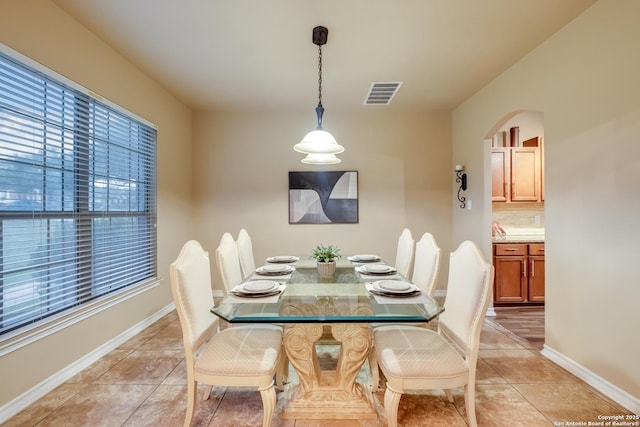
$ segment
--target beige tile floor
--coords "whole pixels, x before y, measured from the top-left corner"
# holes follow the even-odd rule
[[[174,312],[166,316],[2,425],[5,426],[182,426],[186,403],[186,375],[179,322]],[[626,414],[626,411],[563,369],[541,356],[534,346],[487,319],[482,332],[477,384],[476,405],[479,426],[549,426],[562,422],[597,421],[598,415]],[[215,388],[209,400],[198,400],[193,426],[260,426],[262,415],[260,393],[247,389]],[[454,390],[455,402],[450,404],[442,391],[403,396],[400,402],[399,421],[400,426],[467,426],[463,395],[461,389]],[[283,394],[279,394],[278,403],[273,421],[273,427],[387,426],[383,408],[383,390],[373,394],[378,412],[378,420],[330,421],[282,420]],[[323,360],[331,358],[330,350],[319,351]],[[367,380],[364,368],[359,378]]]

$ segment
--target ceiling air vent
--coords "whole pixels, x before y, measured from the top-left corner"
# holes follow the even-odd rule
[[[402,82],[374,82],[371,86],[368,94],[365,100],[364,105],[388,105],[391,101],[398,90],[402,84]]]

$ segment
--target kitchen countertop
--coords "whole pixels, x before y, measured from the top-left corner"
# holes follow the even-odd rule
[[[494,236],[492,239],[493,243],[544,243],[545,239],[544,234],[528,235],[508,235],[503,236]]]
[[[544,228],[527,228],[507,227],[503,227],[507,234],[503,236],[493,236],[492,241],[495,243],[544,243],[545,237]]]

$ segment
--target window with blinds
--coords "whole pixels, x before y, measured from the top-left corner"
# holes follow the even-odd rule
[[[102,296],[155,278],[157,274],[156,245],[156,129],[124,112],[44,73],[0,52],[0,335],[81,305]]]

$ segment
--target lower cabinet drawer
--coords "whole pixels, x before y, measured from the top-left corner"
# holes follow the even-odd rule
[[[517,244],[502,243],[498,244],[495,244],[495,255],[498,256],[521,255],[527,255],[527,244]]]
[[[544,249],[544,243],[532,243],[530,244],[529,245],[529,255],[543,255],[545,254]]]

